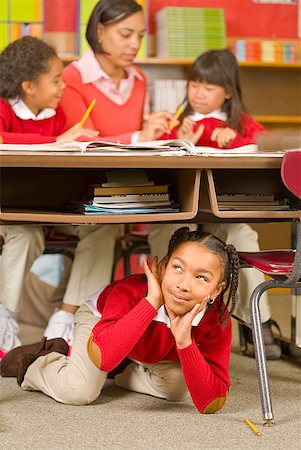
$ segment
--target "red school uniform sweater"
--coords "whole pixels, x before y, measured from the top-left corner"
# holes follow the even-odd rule
[[[113,142],[130,143],[132,134],[141,129],[142,125],[146,91],[146,78],[142,71],[136,67],[135,68],[141,75],[141,79],[135,76],[134,88],[129,98],[124,104],[120,105],[116,104],[95,87],[93,83],[83,83],[80,72],[73,64],[69,64],[63,71],[63,80],[67,84],[60,102],[66,115],[68,128],[73,126],[81,120],[88,106],[95,97],[97,101],[85,123],[85,128],[95,129],[99,131],[99,135],[95,140],[99,139]]]
[[[17,117],[11,106],[6,99],[0,99],[0,134],[3,140],[3,143],[24,144],[34,144],[55,142],[57,137],[63,133],[66,129],[66,120],[62,108],[58,106],[55,115],[49,118],[41,120],[23,120]]]
[[[249,114],[243,113],[242,122],[243,130],[241,134],[237,133],[235,138],[224,150],[238,147],[249,144],[254,144],[257,134],[265,130],[265,128],[259,123],[253,119]],[[197,121],[194,127],[194,132],[196,132],[200,125],[204,124],[205,127],[202,136],[196,144],[198,146],[207,146],[211,147],[218,148],[217,141],[211,140],[211,136],[214,129],[219,128],[225,128],[230,126],[227,123],[219,119],[211,117],[210,117]],[[157,139],[171,140],[169,139],[176,139],[177,127],[175,127],[170,134],[164,134]]]
[[[228,372],[231,346],[231,325],[230,321],[224,328],[220,323],[217,307],[218,300],[214,303],[212,309],[207,311],[201,321],[196,327],[192,327],[192,344],[184,349],[177,349],[173,335],[165,323],[153,320],[157,314],[157,310],[145,299],[147,287],[146,277],[142,275],[132,275],[122,280],[111,283],[100,295],[96,306],[102,316],[100,320],[93,328],[93,341],[100,349],[102,357],[101,370],[108,372],[115,368],[126,356],[144,363],[154,364],[164,360],[180,360],[185,380],[193,401],[197,408],[201,413],[213,400],[226,397],[230,385],[230,381]]]

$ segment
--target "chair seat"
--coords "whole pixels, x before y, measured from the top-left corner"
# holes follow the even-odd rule
[[[293,265],[295,254],[295,250],[272,250],[270,251],[248,252],[238,252],[240,260],[245,263],[269,275],[287,275],[291,273]]]

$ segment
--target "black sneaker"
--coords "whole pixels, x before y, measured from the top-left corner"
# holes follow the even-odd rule
[[[263,333],[263,339],[265,347],[266,359],[269,360],[278,360],[281,356],[281,348],[275,341],[272,331],[272,326],[275,326],[281,335],[281,332],[279,326],[274,320],[271,319],[266,322],[262,323]],[[243,329],[243,333],[245,334],[247,342],[247,349],[244,353],[249,356],[254,357],[254,351],[253,338],[251,329],[244,325],[240,325]]]

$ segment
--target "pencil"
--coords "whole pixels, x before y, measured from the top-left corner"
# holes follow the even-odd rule
[[[92,110],[95,104],[96,100],[97,99],[93,99],[87,109],[80,122],[78,127],[80,128],[83,127],[83,126],[85,122]]]
[[[255,434],[259,436],[261,434],[260,432],[252,422],[250,419],[246,418],[245,420],[246,422],[249,426],[254,432]]]
[[[178,119],[180,116],[183,110],[187,103],[186,99],[185,101],[181,103],[177,109],[177,110],[174,116],[175,116],[175,119]],[[171,131],[175,126],[175,122],[173,121],[171,121],[169,127]]]

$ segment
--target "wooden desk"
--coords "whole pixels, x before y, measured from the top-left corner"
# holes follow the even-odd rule
[[[66,153],[46,154],[34,153],[30,155],[2,152],[0,156],[1,209],[0,218],[1,223],[14,222],[71,223],[75,224],[88,223],[109,223],[179,221],[203,221],[213,214],[221,219],[234,218],[238,220],[245,218],[251,219],[292,219],[297,213],[290,211],[241,211],[232,215],[218,214],[218,205],[213,200],[220,188],[215,182],[220,180],[236,192],[250,193],[251,186],[255,193],[270,192],[278,192],[282,195],[290,196],[281,182],[280,171],[282,158],[269,153],[262,155],[228,155],[224,157],[209,156],[181,156],[177,157],[147,156],[140,157],[132,156],[99,156],[91,154],[73,154]],[[150,179],[154,179],[156,183],[169,183],[174,197],[181,205],[181,212],[170,214],[156,214],[89,216],[65,211],[64,207],[68,201],[81,199],[85,189],[89,184],[105,182],[105,168],[145,168]]]

